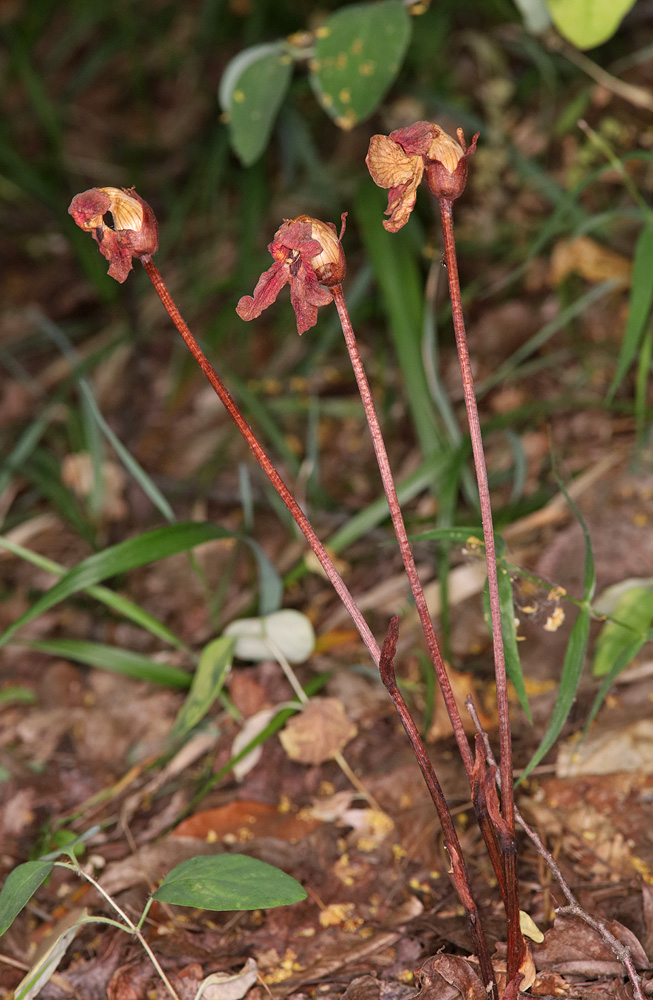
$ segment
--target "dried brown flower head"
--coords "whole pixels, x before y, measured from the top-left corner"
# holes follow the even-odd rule
[[[379,187],[389,188],[388,207],[385,214],[391,217],[382,223],[388,232],[396,232],[405,225],[415,204],[417,188],[425,171],[430,190],[438,198],[453,200],[461,195],[467,179],[468,157],[474,153],[478,136],[474,136],[470,147],[466,150],[462,129],[457,130],[458,141],[442,130],[437,124],[422,121],[405,128],[394,131],[388,135],[372,135],[366,161],[371,177]]]
[[[236,311],[243,320],[252,320],[275,301],[282,288],[289,283],[291,292],[291,302],[296,315],[298,331],[300,335],[316,324],[318,307],[332,302],[332,295],[325,286],[338,285],[346,274],[345,258],[340,241],[345,227],[343,214],[340,237],[334,225],[303,215],[293,220],[286,220],[277,232],[268,249],[275,262],[261,275],[252,296],[245,296],[240,299]]]
[[[108,274],[121,283],[125,281],[132,267],[132,258],[150,257],[158,249],[158,229],[156,219],[150,206],[132,189],[120,189],[112,187],[90,189],[75,196],[68,209],[69,213],[80,228],[91,233],[98,244],[101,252],[110,263]],[[113,225],[109,225],[104,219],[109,212],[113,220]]]

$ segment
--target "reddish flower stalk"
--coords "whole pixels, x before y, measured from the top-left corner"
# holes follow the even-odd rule
[[[399,617],[393,617],[390,622],[386,638],[383,644],[379,668],[380,676],[404,727],[439,818],[451,864],[450,875],[466,913],[483,983],[487,993],[494,1000],[498,1000],[498,991],[488,947],[478,909],[472,894],[468,873],[459,839],[448,806],[431,761],[397,684],[393,663],[399,631]]]
[[[380,473],[394,529],[422,628],[461,756],[470,782],[473,768],[473,757],[451,686],[425,597],[406,530],[383,437],[370,388],[363,365],[341,286],[337,283],[331,290],[338,312],[346,344],[365,411]]]
[[[109,273],[122,283],[131,269],[133,256],[140,259],[166,310],[196,361],[241,433],[260,465],[300,528],[345,607],[377,666],[380,661],[380,649],[360,610],[306,516],[281,478],[224,385],[197,343],[183,319],[151,257],[158,245],[156,222],[152,209],[131,189],[102,188],[90,190],[75,196],[68,211],[80,227],[91,233],[110,263]],[[115,228],[105,224],[103,216],[108,212],[112,213]],[[323,292],[331,299],[325,289],[317,286]]]
[[[345,257],[334,226],[306,216],[291,220],[286,220],[268,248],[274,259],[273,266],[259,278],[253,297],[245,296],[239,301],[237,313],[246,320],[256,317],[275,300],[282,287],[289,282],[291,289],[291,300],[296,314],[298,333],[302,333],[316,321],[316,309],[307,315],[306,301],[315,302],[314,278],[329,288],[336,305],[367,417],[396,535],[438,679],[470,782],[473,788],[474,762],[428,610],[407,535],[380,427],[343,295],[341,282],[345,273]],[[398,619],[393,619],[381,656],[380,673],[403,724],[441,821],[444,837],[452,862],[452,878],[468,916],[475,946],[486,986],[497,1000],[497,989],[487,946],[450,812],[419,734],[396,685],[392,663],[398,632]],[[485,834],[494,849],[494,862],[499,880],[503,881],[503,871],[489,824]],[[314,273],[310,278],[306,275],[311,269]]]
[[[391,217],[382,224],[389,232],[397,232],[407,221],[415,203],[417,187],[425,172],[429,188],[440,204],[453,319],[474,461],[477,477],[483,530],[485,543],[499,721],[502,810],[502,824],[492,837],[483,832],[490,855],[494,859],[497,842],[502,852],[504,875],[504,898],[507,921],[507,959],[509,984],[518,975],[524,948],[519,922],[518,884],[516,868],[515,815],[512,768],[512,750],[504,650],[502,635],[495,546],[487,473],[463,316],[452,217],[452,202],[462,194],[466,183],[469,157],[475,152],[477,136],[473,138],[470,147],[466,149],[462,129],[457,130],[458,141],[447,135],[439,126],[429,122],[418,122],[408,128],[397,130],[389,135],[372,137],[366,163],[377,186],[390,189],[386,214]]]

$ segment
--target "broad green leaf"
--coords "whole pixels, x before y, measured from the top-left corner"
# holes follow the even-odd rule
[[[192,675],[180,669],[156,662],[140,654],[127,650],[107,645],[81,640],[54,639],[24,642],[20,644],[27,648],[59,657],[67,658],[91,667],[107,670],[140,680],[183,689],[187,689],[191,685]]]
[[[410,18],[401,0],[387,0],[383,2],[349,5],[330,16],[318,30],[314,58],[310,65],[310,79],[320,104],[329,116],[343,129],[350,129],[375,111],[399,72],[411,35]]]
[[[204,649],[193,677],[190,691],[181,708],[170,734],[170,739],[175,740],[181,738],[200,722],[220,694],[231,666],[235,640],[223,637],[210,642]]]
[[[232,533],[216,525],[193,522],[182,522],[148,532],[113,546],[91,556],[69,571],[29,609],[0,636],[0,646],[5,645],[18,629],[64,599],[101,581],[132,569],[189,549],[212,539],[232,537]]]
[[[283,609],[272,614],[255,618],[245,618],[232,621],[224,630],[224,635],[232,637],[235,641],[234,655],[243,660],[256,662],[275,657],[278,650],[290,663],[295,664],[305,662],[313,651],[315,644],[315,634],[310,620],[300,612],[292,609]]]
[[[653,259],[653,224],[649,224],[641,232],[636,245],[633,262],[632,279],[628,317],[616,371],[608,393],[608,400],[612,399],[614,395],[638,353],[647,322],[650,316],[653,302],[653,280],[651,280],[651,263]]]
[[[601,677],[610,672],[618,660],[623,661],[624,655],[629,655],[629,659],[623,664],[622,670],[632,658],[638,652],[653,621],[653,587],[634,586],[620,596],[614,611],[614,621],[606,621],[596,642],[593,670],[594,676]]]
[[[221,107],[227,116],[232,148],[245,166],[250,166],[260,157],[266,147],[280,106],[289,84],[292,71],[292,60],[283,41],[255,46],[247,49],[230,62],[223,75],[218,94]]]
[[[9,873],[0,892],[0,937],[6,932],[22,909],[49,875],[55,862],[45,861],[31,861],[20,865]]]
[[[300,902],[306,898],[306,892],[295,879],[271,865],[244,855],[219,854],[212,856],[201,856],[189,859],[176,866],[166,877],[153,895],[154,899],[171,904],[221,911],[263,909]]]
[[[580,49],[588,49],[600,45],[612,36],[627,13],[634,6],[635,0],[546,0],[553,22],[562,35]]]

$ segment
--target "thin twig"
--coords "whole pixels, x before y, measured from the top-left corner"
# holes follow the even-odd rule
[[[556,912],[564,914],[573,914],[597,931],[612,950],[624,967],[631,983],[636,1000],[644,1000],[640,978],[635,970],[630,949],[615,937],[601,921],[593,917],[579,904],[554,857],[545,846],[537,833],[525,820],[519,809],[515,805],[515,819],[533,843],[538,853],[542,857],[556,879],[569,904],[567,907],[556,908]],[[495,768],[497,785],[501,783],[501,777],[496,766],[496,761],[487,734],[483,728],[472,698],[468,696],[465,703],[479,735],[482,739],[488,764]]]

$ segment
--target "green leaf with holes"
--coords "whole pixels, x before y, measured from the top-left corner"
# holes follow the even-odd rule
[[[219,101],[228,123],[232,148],[245,166],[250,166],[260,157],[267,145],[279,109],[288,87],[292,71],[292,60],[283,41],[250,47],[242,52],[229,63],[224,72],[218,92]]]
[[[411,36],[411,20],[401,0],[387,0],[383,2],[351,5],[333,14],[317,32],[315,51],[310,67],[310,80],[319,101],[326,113],[343,129],[350,129],[375,111],[399,72]]]
[[[635,0],[546,0],[553,21],[559,32],[569,41],[580,49],[589,49],[597,46],[608,40],[617,30],[623,18],[634,5]]]

